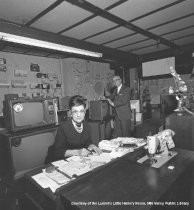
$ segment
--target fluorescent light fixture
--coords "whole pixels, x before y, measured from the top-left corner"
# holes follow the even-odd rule
[[[52,42],[43,41],[35,39],[24,37],[2,32],[0,32],[0,38],[1,40],[15,43],[27,45],[32,46],[49,49],[56,50],[58,51],[72,53],[84,55],[86,56],[97,57],[97,58],[102,57],[102,53],[94,52],[81,49],[72,47],[59,44],[51,43]]]

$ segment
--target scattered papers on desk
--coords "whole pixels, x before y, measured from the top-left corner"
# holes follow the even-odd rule
[[[134,149],[132,148],[124,148],[121,147],[117,148],[118,149],[112,151],[110,154],[111,157],[114,158],[120,157],[126,154],[134,151]]]
[[[50,188],[52,192],[53,192],[57,191],[55,190],[62,186],[61,184],[56,184],[58,183],[54,181],[47,176],[46,175],[46,174],[42,172],[43,173],[40,173],[31,177],[43,188]]]
[[[111,152],[103,152],[102,154],[98,155],[94,154],[89,156],[90,157],[85,157],[73,156],[65,160],[61,160],[53,162],[52,163],[56,168],[56,170],[50,173],[47,173],[43,168],[43,172],[32,177],[41,187],[46,188],[50,188],[52,192],[54,192],[61,186],[66,184],[77,176],[79,176],[93,170],[94,169],[98,167],[106,164],[112,160],[116,158],[120,157],[126,154],[127,153],[131,152],[134,150],[131,148],[124,148],[116,146]]]
[[[85,159],[90,161],[92,165],[93,162],[94,163],[98,163],[105,164],[111,161],[113,158],[112,158],[110,153],[106,153],[104,152],[99,155],[92,155],[88,157],[85,158]]]
[[[113,152],[118,152],[118,154],[122,152],[126,153],[128,152],[132,152],[134,148],[136,148],[146,145],[146,140],[142,138],[124,137],[120,137],[110,140],[104,140],[100,141],[98,145],[101,150],[103,150]],[[129,146],[124,149],[122,146],[128,144]],[[130,143],[131,145],[133,144],[136,146],[134,147],[130,147]],[[123,148],[123,152],[122,150],[121,148]],[[118,157],[120,157],[119,155]]]
[[[120,144],[120,145],[127,144],[134,144],[138,147],[146,145],[146,140],[142,138],[127,137],[119,137],[115,139],[110,140],[113,142],[116,142]]]
[[[63,166],[58,168],[61,172],[66,174],[70,177],[79,176],[88,172],[92,170],[93,169],[89,167],[89,165],[83,162],[81,162],[75,161],[77,162],[71,161],[73,162],[69,162]]]
[[[67,161],[63,160],[59,160],[51,163],[53,164],[51,165],[55,165],[54,166],[59,168],[62,167],[68,163]]]
[[[58,168],[58,170],[70,177],[74,177],[79,176],[93,170],[93,169],[98,167],[104,165],[109,162],[113,159],[120,157],[127,153],[132,151],[132,149],[130,148],[116,148],[118,149],[111,151],[113,152],[106,153],[108,152],[104,152],[99,155],[94,154],[87,157],[72,156],[72,157],[66,159],[66,160],[67,161],[63,160],[58,161],[51,163]]]
[[[90,157],[85,157],[73,156],[66,159],[66,161],[62,160],[51,163],[55,166],[58,167],[58,170],[65,174],[66,174],[70,177],[80,176],[81,175],[93,170],[95,168],[105,164],[109,162],[113,159],[112,155],[109,153],[103,153],[99,155],[94,154],[89,156]]]
[[[69,162],[74,161],[81,161],[83,159],[79,156],[72,156],[68,158],[65,160]]]
[[[112,151],[116,149],[120,146],[120,143],[111,141],[112,140],[108,141],[110,140],[103,140],[101,141],[100,141],[98,145],[100,149],[110,151]]]
[[[55,166],[58,168],[59,172],[60,171],[70,177],[79,176],[88,172],[92,170],[92,169],[84,157],[80,158],[82,157],[76,156],[72,156],[72,157],[65,159],[68,161],[62,160],[56,161],[51,164]]]
[[[62,173],[58,170],[54,170],[51,172],[46,172],[45,168],[44,170],[43,168],[43,173],[58,184],[60,185],[68,183],[70,181],[70,177],[69,179],[65,174]]]

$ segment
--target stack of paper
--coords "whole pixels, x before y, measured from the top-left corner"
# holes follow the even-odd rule
[[[110,151],[114,150],[120,146],[120,143],[107,140],[103,140],[101,141],[100,141],[98,145],[100,149]]]
[[[82,175],[82,174],[87,173],[87,172],[92,170],[89,166],[84,160],[85,159],[81,159],[78,157],[79,160],[77,161],[72,161],[66,162],[68,161],[63,161],[57,162],[59,161],[52,163],[52,164],[58,167],[58,170],[70,177]]]
[[[138,148],[139,147],[142,146],[146,144],[146,140],[142,138],[138,138],[128,137],[117,137],[119,138],[112,140],[115,141],[120,142],[120,144],[136,144]]]
[[[100,163],[105,164],[109,162],[113,159],[110,154],[111,153],[106,153],[104,152],[99,155],[92,155],[88,157],[84,158],[90,161],[92,163],[96,163],[94,162],[98,163],[96,162]]]
[[[60,170],[56,170],[56,169],[51,172],[46,172],[46,171],[44,168],[43,172],[45,175],[54,181],[58,184],[60,185],[68,183],[70,180],[71,179],[67,177],[69,176],[67,176],[59,171]]]
[[[62,184],[62,185],[49,178],[50,177],[46,176],[46,174],[42,172],[43,173],[40,173],[31,177],[43,188],[50,188],[52,192],[55,192],[56,190],[57,189],[63,185],[67,183]]]
[[[125,148],[119,147],[119,148],[111,152],[110,155],[113,159],[114,158],[120,157],[130,152],[133,152],[135,150],[132,148]]]
[[[88,157],[85,157],[73,156],[65,160],[61,160],[53,162],[52,165],[55,166],[55,170],[49,173],[44,168],[43,172],[32,177],[38,184],[44,188],[48,188],[48,187],[54,192],[61,186],[66,184],[70,181],[77,176],[79,176],[88,172],[111,161],[113,159],[121,156],[129,152],[132,152],[132,148],[124,148],[118,147],[118,144],[111,144],[116,146],[112,146],[112,151],[108,153],[103,152],[102,154],[98,155],[94,154]]]

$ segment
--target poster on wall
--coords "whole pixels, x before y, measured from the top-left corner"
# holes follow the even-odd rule
[[[93,100],[97,100],[104,96],[105,95],[105,91],[109,91],[111,84],[112,78],[114,74],[114,70],[110,70],[109,64],[83,60],[81,59],[70,58],[64,60],[65,77],[64,78],[65,90],[65,94],[68,96],[74,95],[76,94],[84,96],[89,101]]]

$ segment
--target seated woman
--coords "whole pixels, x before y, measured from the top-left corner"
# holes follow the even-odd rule
[[[89,125],[84,121],[86,110],[86,105],[85,100],[82,96],[76,95],[72,97],[71,98],[69,104],[70,109],[71,113],[71,119],[70,119],[66,121],[61,124],[57,131],[57,134],[55,139],[54,150],[55,159],[62,159],[67,158],[74,155],[79,156],[87,156],[93,151],[98,154],[102,152],[101,151],[96,145],[92,144],[91,137],[91,133]]]

